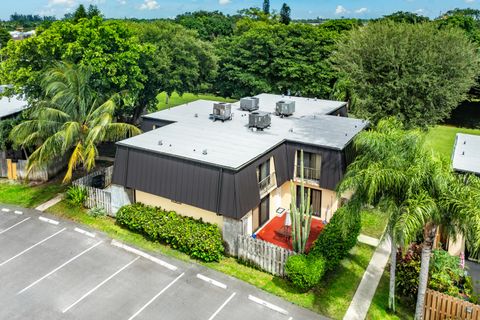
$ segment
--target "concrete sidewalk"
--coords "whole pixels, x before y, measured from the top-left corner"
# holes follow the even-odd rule
[[[352,301],[343,319],[346,320],[363,320],[366,316],[380,280],[383,274],[386,265],[388,261],[391,250],[390,241],[387,237],[385,241],[381,242],[377,248],[362,278],[360,285],[359,285]]]
[[[36,207],[35,209],[43,212],[49,208],[55,205],[60,202],[63,198],[64,197],[63,194],[57,194],[55,197]]]

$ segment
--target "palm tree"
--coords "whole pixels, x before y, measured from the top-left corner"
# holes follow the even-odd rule
[[[109,141],[114,141],[141,133],[138,128],[129,124],[114,122],[115,102],[115,96],[106,98],[93,90],[91,84],[93,80],[89,68],[84,66],[76,66],[64,63],[59,63],[47,71],[41,83],[45,97],[30,113],[29,119],[16,126],[11,132],[10,137],[16,144],[33,151],[28,160],[28,171],[46,166],[66,155],[69,157],[67,171],[63,180],[65,184],[70,181],[74,170],[80,165],[89,172],[95,165],[95,160],[98,154],[97,146],[100,142]]]

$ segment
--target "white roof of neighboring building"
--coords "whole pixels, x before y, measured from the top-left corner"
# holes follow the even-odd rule
[[[333,149],[342,150],[353,138],[357,134],[367,126],[367,122],[356,119],[326,115],[342,107],[346,103],[341,102],[292,97],[288,98],[267,94],[257,96],[260,100],[260,111],[271,112],[275,111],[275,104],[280,100],[294,100],[296,103],[294,116],[282,118],[271,114],[271,126],[263,131],[254,131],[248,128],[248,112],[239,109],[239,102],[232,104],[233,119],[225,122],[218,121],[214,122],[209,117],[212,112],[214,102],[202,100],[147,115],[146,118],[170,121],[174,123],[119,142],[118,144],[129,147],[154,152],[228,168],[237,169],[287,140],[290,141]],[[203,150],[207,150],[207,155],[203,154]]]
[[[0,119],[14,115],[21,112],[22,111],[28,107],[28,103],[19,96],[13,96],[11,97],[1,97],[0,100]]]
[[[463,172],[467,172],[471,173],[480,174],[480,135],[474,135],[458,133],[456,136],[456,140],[452,157],[452,163],[454,170]]]

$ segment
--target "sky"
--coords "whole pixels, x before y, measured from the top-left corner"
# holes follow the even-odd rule
[[[263,0],[0,0],[0,19],[7,20],[12,13],[51,15],[62,17],[65,13],[73,11],[81,2],[86,5],[93,4],[98,6],[107,18],[171,18],[188,11],[205,10],[219,10],[225,13],[232,14],[243,8],[254,7],[261,7]],[[271,8],[279,10],[283,2],[287,2],[291,8],[293,18],[338,18],[342,17],[363,18],[375,18],[398,11],[410,11],[433,18],[448,10],[455,8],[473,8],[480,9],[480,0],[271,0]]]

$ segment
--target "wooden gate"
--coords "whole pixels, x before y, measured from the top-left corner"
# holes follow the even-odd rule
[[[480,319],[480,306],[433,290],[427,289],[425,301],[424,320],[476,320]]]
[[[14,163],[11,159],[7,159],[7,176],[9,180],[16,180],[17,178],[17,163]]]

